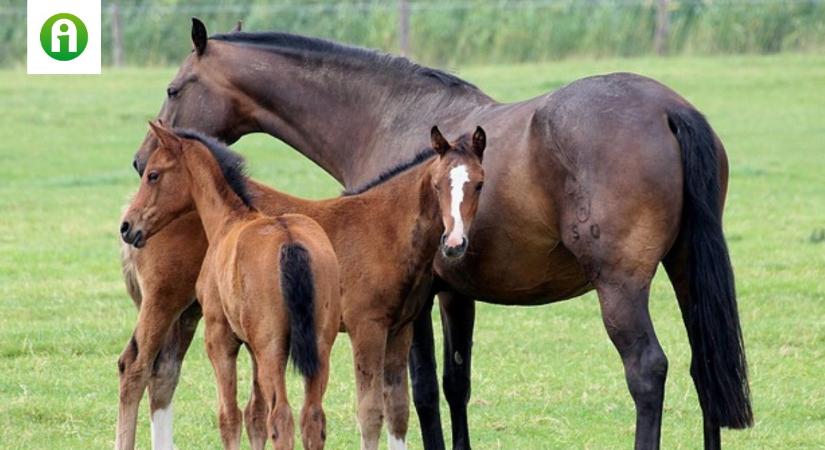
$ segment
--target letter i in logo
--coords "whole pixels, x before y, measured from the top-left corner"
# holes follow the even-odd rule
[[[88,42],[88,33],[84,23],[74,15],[66,13],[61,13],[50,17],[44,24],[41,30],[40,37],[42,48],[51,58],[61,61],[66,61],[71,60],[79,56],[85,49]]]
[[[27,0],[27,74],[99,74],[101,70],[101,0]]]

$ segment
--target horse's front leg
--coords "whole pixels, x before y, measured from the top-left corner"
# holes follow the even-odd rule
[[[470,441],[467,414],[467,406],[470,398],[471,384],[471,356],[475,311],[474,299],[449,291],[439,293],[444,341],[444,362],[443,383],[444,393],[450,408],[453,442],[453,449],[470,449]]]
[[[430,294],[428,301],[413,324],[413,340],[409,360],[409,370],[412,383],[413,399],[419,420],[424,450],[444,450],[444,439],[440,416],[438,380],[436,370],[436,363],[431,312],[433,304],[433,296]]]
[[[375,320],[367,319],[351,321],[345,315],[345,322],[352,344],[357,390],[358,418],[361,435],[361,450],[377,450],[383,418],[383,379],[384,359],[387,340],[387,326]]]
[[[191,343],[198,324],[202,316],[200,306],[197,302],[193,302],[181,315],[173,325],[155,361],[148,387],[148,393],[150,401],[152,448],[156,450],[173,450],[172,401],[179,379],[182,363]]]
[[[388,436],[388,449],[393,450],[406,450],[406,436],[409,419],[409,400],[407,376],[407,367],[411,344],[413,328],[412,324],[408,324],[388,336],[384,365],[384,412],[386,417]]]

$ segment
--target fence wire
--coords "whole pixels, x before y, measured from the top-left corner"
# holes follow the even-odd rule
[[[178,63],[189,50],[190,16],[197,16],[204,20],[211,32],[227,31],[240,19],[247,31],[276,30],[327,38],[393,52],[403,51],[415,59],[430,64],[500,63],[549,60],[574,56],[633,56],[653,53],[692,54],[767,53],[785,51],[819,51],[825,48],[825,0],[475,0],[407,1],[407,8],[399,8],[402,0],[364,1],[235,0],[223,2],[216,0],[103,0],[103,28],[104,64],[112,64],[114,59],[129,65],[161,65]],[[25,3],[21,0],[0,0],[0,66],[20,65],[25,61]],[[406,40],[401,39],[402,22],[408,24]]]

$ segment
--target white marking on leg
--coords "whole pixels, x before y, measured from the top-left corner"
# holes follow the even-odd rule
[[[394,436],[391,432],[388,432],[388,450],[406,450],[406,444],[403,438]]]
[[[151,430],[152,446],[153,450],[173,450],[173,430],[172,426],[173,416],[172,406],[170,403],[167,408],[154,410],[151,416]]]
[[[465,165],[459,165],[450,170],[449,174],[451,183],[451,208],[450,212],[454,222],[453,227],[446,240],[447,245],[453,247],[460,245],[464,237],[464,225],[462,220],[460,207],[464,197],[464,186],[469,180],[469,174]]]

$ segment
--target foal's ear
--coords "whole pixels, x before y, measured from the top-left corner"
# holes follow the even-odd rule
[[[205,51],[207,44],[208,37],[206,28],[203,22],[196,17],[192,17],[192,25],[191,36],[194,49],[198,56],[202,56]]]
[[[486,134],[484,130],[478,125],[472,137],[472,147],[473,151],[479,159],[483,159],[483,153],[486,147]]]
[[[434,126],[431,130],[431,144],[433,149],[441,156],[442,156],[451,148],[449,143],[443,136],[437,126]]]
[[[238,20],[236,24],[230,31],[230,33],[236,32],[240,32],[242,29],[242,21],[240,20]]]
[[[181,148],[180,143],[180,138],[172,131],[160,123],[156,122],[149,122],[152,132],[160,142],[161,146],[173,150],[178,150]]]

